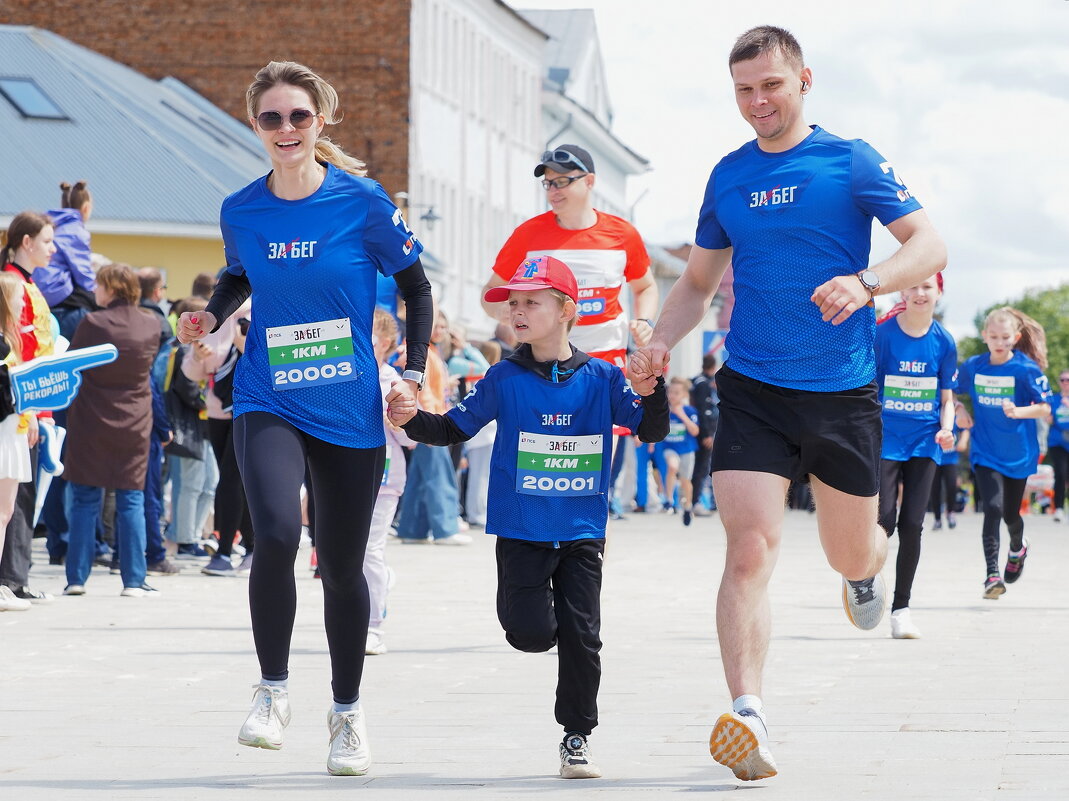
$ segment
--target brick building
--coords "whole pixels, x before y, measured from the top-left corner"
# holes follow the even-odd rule
[[[38,26],[53,32],[126,65],[156,80],[172,75],[242,121],[247,118],[244,94],[256,71],[269,60],[292,60],[308,64],[334,85],[342,100],[343,121],[331,129],[331,136],[343,149],[368,162],[369,172],[391,193],[407,189],[409,116],[411,0],[366,3],[349,0],[320,0],[313,6],[280,0],[186,0],[180,4],[169,0],[49,0],[0,0],[0,23]]]

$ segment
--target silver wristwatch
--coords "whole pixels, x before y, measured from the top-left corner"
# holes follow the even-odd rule
[[[425,374],[422,372],[411,370],[405,370],[402,374],[402,379],[416,382],[417,390],[422,390],[424,386]]]
[[[872,270],[866,269],[855,274],[868,292],[871,300],[879,290],[881,285],[879,276]]]

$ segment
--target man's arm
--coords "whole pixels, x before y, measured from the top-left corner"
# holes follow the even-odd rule
[[[886,260],[868,268],[879,276],[880,282],[879,294],[885,294],[914,286],[944,268],[947,263],[946,246],[923,210],[918,210],[903,216],[887,225],[887,230],[900,242],[900,248]],[[870,302],[869,293],[855,275],[836,277],[816,288],[811,299],[820,309],[824,320],[838,326],[855,312]]]
[[[628,369],[629,377],[640,379],[644,377],[661,375],[669,360],[669,351],[704,318],[722,278],[731,260],[732,248],[712,250],[695,245],[691,249],[686,268],[674,285],[665,301],[649,344],[632,354]]]

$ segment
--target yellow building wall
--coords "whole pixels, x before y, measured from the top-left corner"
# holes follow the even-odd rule
[[[151,266],[166,270],[167,282],[166,298],[176,300],[189,295],[193,279],[198,273],[205,272],[215,275],[225,263],[221,238],[213,240],[181,237],[155,237],[94,233],[91,237],[92,250],[115,262],[125,263],[135,268]]]

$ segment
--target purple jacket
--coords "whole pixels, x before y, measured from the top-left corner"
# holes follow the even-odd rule
[[[73,209],[58,209],[47,212],[54,222],[56,251],[48,265],[34,271],[33,279],[51,308],[69,297],[76,284],[92,294],[95,289],[95,276],[91,263],[90,235],[83,222],[80,211]]]

